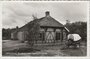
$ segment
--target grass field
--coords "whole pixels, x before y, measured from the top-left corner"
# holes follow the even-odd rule
[[[60,44],[47,45],[41,44],[37,45],[39,44],[36,44],[32,47],[31,47],[25,43],[22,43],[17,40],[18,41],[12,40],[3,40],[2,46],[3,48],[2,47],[3,56],[86,56],[87,52],[86,54],[87,50],[87,48],[83,42],[81,46],[82,47],[75,49],[70,49],[72,48],[68,49],[62,50],[60,49],[64,46]]]

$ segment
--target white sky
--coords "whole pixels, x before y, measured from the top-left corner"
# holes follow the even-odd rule
[[[45,12],[48,11],[50,11],[50,15],[58,21],[63,24],[67,23],[66,22],[66,20],[70,20],[71,22],[80,21],[87,21],[87,8],[88,10],[87,6],[88,6],[87,2],[41,2],[43,3],[39,2],[6,2],[8,3],[3,3],[2,8],[2,23],[4,28],[10,28],[18,26],[20,27],[27,23],[28,21],[29,23],[32,19],[32,16],[33,14],[37,16],[39,18],[43,17],[45,16]]]

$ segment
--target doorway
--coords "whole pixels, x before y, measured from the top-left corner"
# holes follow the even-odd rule
[[[54,42],[55,38],[55,32],[51,31],[47,31],[45,35],[45,41],[51,43],[49,42]]]

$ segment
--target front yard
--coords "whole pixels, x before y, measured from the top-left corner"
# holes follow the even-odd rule
[[[64,46],[60,44],[53,44],[53,43],[49,45],[50,44],[36,44],[32,47],[31,47],[25,43],[22,43],[17,40],[18,41],[12,40],[3,40],[2,46],[3,48],[2,47],[3,55],[4,56],[86,56],[87,52],[86,54],[87,50],[86,52],[87,49],[86,46],[82,44],[82,46],[80,48],[76,49],[68,49],[62,50],[60,49]]]

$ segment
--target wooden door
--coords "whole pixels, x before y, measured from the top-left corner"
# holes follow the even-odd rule
[[[18,32],[17,37],[20,41],[24,41],[24,33],[22,32]]]
[[[55,34],[53,31],[47,31],[45,37],[46,35],[46,37],[45,41],[48,42],[54,42]]]

